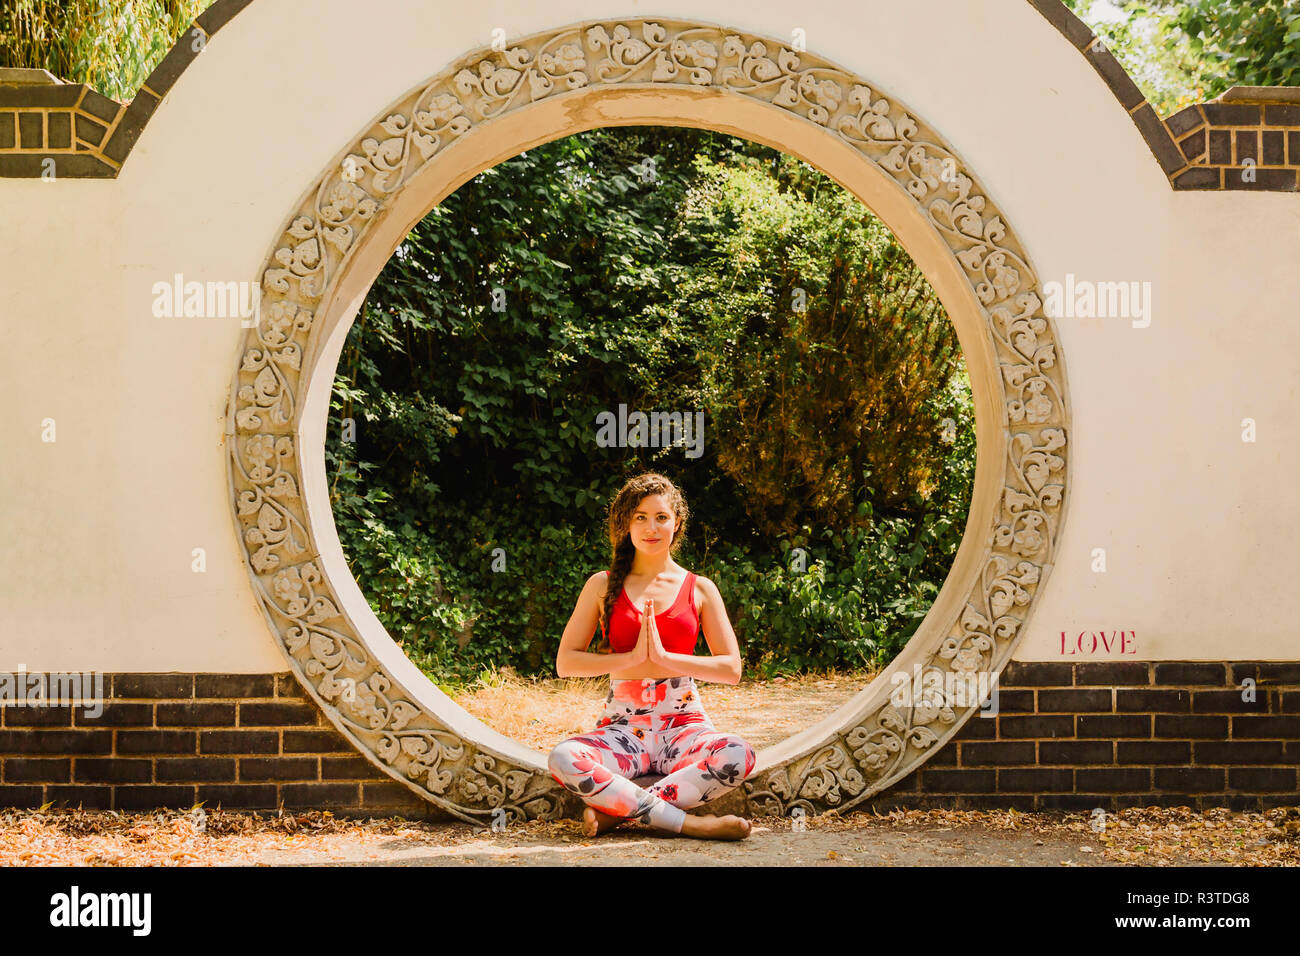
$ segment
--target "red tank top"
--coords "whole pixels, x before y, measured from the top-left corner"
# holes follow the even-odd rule
[[[694,599],[695,574],[688,572],[674,605],[654,616],[664,650],[671,653],[693,654],[700,628],[699,618]],[[608,637],[612,652],[624,653],[634,648],[641,626],[641,614],[633,605],[624,588],[621,589],[612,611]]]

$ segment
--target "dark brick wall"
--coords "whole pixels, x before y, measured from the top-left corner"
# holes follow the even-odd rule
[[[82,84],[63,83],[42,85],[34,84],[0,85],[0,177],[38,178],[48,173],[57,178],[111,178],[117,175],[122,161],[109,158],[110,135],[115,135],[129,108]],[[145,103],[149,96],[136,97]]]
[[[80,707],[0,707],[0,807],[36,807],[48,802],[58,807],[128,810],[189,807],[202,800],[207,808],[246,809],[311,808],[371,814],[395,813],[430,819],[451,819],[446,813],[373,767],[335,729],[289,673],[254,675],[188,674],[117,674],[104,676],[104,712],[97,718],[85,716]]]
[[[1190,105],[1167,119],[1165,125],[1176,139],[1189,168],[1173,176],[1174,187],[1183,189],[1296,191],[1300,169],[1300,90],[1290,102],[1268,102],[1230,101],[1226,93],[1222,102]]]
[[[1200,662],[1010,663],[999,680],[999,715],[993,718],[972,717],[946,747],[915,772],[870,803],[877,808],[991,808],[1091,810],[1153,805],[1255,809],[1297,805],[1297,766],[1300,762],[1300,663]],[[1247,678],[1255,680],[1255,701],[1244,703],[1240,687]]]
[[[920,769],[868,803],[873,807],[1062,809],[1081,810],[1153,805],[1255,809],[1296,804],[1300,743],[1300,663],[1203,662],[1011,663],[1000,678],[999,714],[994,718],[975,717]],[[290,675],[106,674],[104,714],[88,719],[77,708],[0,707],[0,807],[34,807],[51,801],[55,806],[127,810],[191,806],[198,801],[230,809],[314,808],[355,815],[399,814],[433,820],[453,818],[374,768],[337,732]],[[1255,681],[1255,701],[1242,702],[1240,686],[1248,678]]]

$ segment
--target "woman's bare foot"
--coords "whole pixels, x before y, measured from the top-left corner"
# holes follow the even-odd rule
[[[584,810],[583,817],[583,832],[585,836],[593,837],[616,827],[625,822],[625,818],[617,817],[606,814],[588,805]]]
[[[751,822],[742,817],[731,815],[720,816],[712,815],[698,816],[687,814],[681,831],[681,835],[704,839],[738,840],[747,838],[751,831]]]

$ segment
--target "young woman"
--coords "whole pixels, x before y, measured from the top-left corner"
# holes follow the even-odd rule
[[[592,837],[632,818],[659,829],[699,838],[742,839],[750,834],[750,821],[738,816],[695,816],[683,812],[738,786],[754,768],[755,752],[741,736],[716,731],[702,707],[695,679],[737,684],[743,668],[736,638],[716,585],[677,566],[670,556],[679,548],[689,511],[679,490],[664,476],[650,472],[629,480],[610,505],[608,530],[614,556],[610,571],[593,574],[586,582],[562,637],[555,666],[558,676],[610,676],[611,687],[602,717],[593,731],[564,740],[550,752],[548,764],[553,779],[586,801],[583,832]],[[599,624],[612,653],[586,652]],[[701,624],[713,656],[693,655]],[[653,772],[667,774],[645,790],[630,779]]]

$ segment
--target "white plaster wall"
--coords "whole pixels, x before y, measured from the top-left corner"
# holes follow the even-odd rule
[[[1300,464],[1295,417],[1300,194],[1174,194],[1131,121],[1085,60],[1027,3],[1004,0],[892,0],[777,2],[560,0],[543,4],[397,0],[258,0],[218,33],[162,102],[116,181],[0,180],[0,306],[7,348],[0,352],[0,518],[0,669],[265,672],[285,667],[252,593],[229,512],[223,423],[242,331],[234,320],[154,318],[152,285],[180,271],[187,280],[255,280],[287,217],[331,157],[392,102],[466,53],[489,44],[495,26],[514,38],[584,20],[658,16],[707,21],[782,38],[803,27],[808,48],[858,73],[935,125],[965,159],[1024,242],[1042,279],[1151,280],[1156,312],[1146,330],[1121,319],[1062,319],[1058,324],[1073,404],[1070,497],[1059,555],[1017,657],[1058,660],[1060,630],[1136,631],[1140,659],[1296,659],[1300,641],[1292,637],[1300,590],[1290,586],[1300,514],[1287,482]],[[1256,419],[1259,442],[1241,443],[1240,420]],[[1107,573],[1089,570],[1096,547],[1107,549]],[[57,421],[57,442],[41,442],[42,419]],[[206,550],[206,573],[191,571],[193,548]]]

